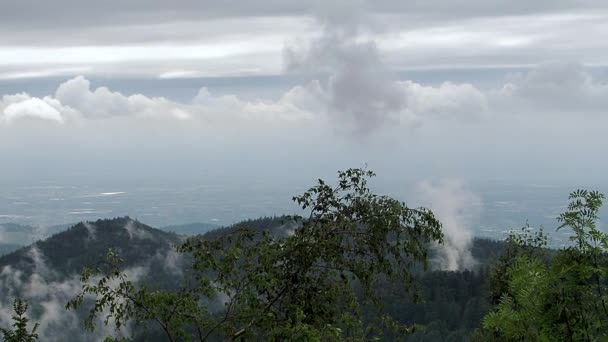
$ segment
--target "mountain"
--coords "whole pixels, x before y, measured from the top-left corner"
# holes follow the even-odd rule
[[[111,247],[124,261],[124,269],[131,281],[144,282],[152,287],[175,289],[184,274],[189,258],[176,253],[171,246],[182,241],[183,236],[151,227],[128,217],[79,223],[62,232],[11,253],[0,258],[0,292],[6,295],[0,297],[0,327],[8,324],[1,317],[10,317],[10,303],[15,296],[22,296],[31,303],[34,320],[41,322],[40,333],[43,341],[66,341],[101,340],[111,332],[99,321],[93,334],[84,331],[82,324],[85,311],[75,312],[63,310],[65,303],[79,292],[81,284],[78,275],[84,266],[94,267],[101,265],[106,259],[106,253]],[[381,288],[384,299],[384,310],[402,322],[425,325],[428,329],[417,332],[408,340],[417,341],[464,341],[488,311],[490,307],[487,279],[487,266],[504,251],[505,243],[481,239],[475,239],[471,251],[478,264],[477,270],[458,272],[436,271],[420,272],[418,276],[423,302],[414,302],[399,284],[382,283]],[[203,234],[201,238],[212,239],[233,233],[244,228],[260,231],[266,229],[276,236],[289,236],[299,225],[287,216],[278,216],[244,221],[230,226],[211,230]],[[134,327],[130,332],[135,341],[162,341],[162,334],[153,324]],[[369,317],[373,317],[374,313],[368,313]]]
[[[181,238],[177,235],[153,228],[127,217],[90,222],[81,222],[62,232],[1,257],[0,258],[0,268],[4,266],[18,267],[22,271],[31,272],[36,264],[31,250],[36,250],[40,255],[44,256],[47,266],[63,274],[69,274],[78,273],[86,266],[96,265],[105,260],[107,251],[111,248],[123,258],[127,267],[145,262],[162,251],[171,249],[172,244],[179,242]]]
[[[208,231],[207,233],[203,234],[203,237],[212,239],[221,237],[221,236],[234,233],[239,230],[246,229],[260,232],[266,230],[275,236],[280,237],[285,237],[292,233],[299,225],[299,223],[295,222],[293,218],[284,215],[284,216],[261,217],[261,218],[245,220],[226,227],[223,227]]]
[[[135,282],[144,282],[158,288],[174,288],[179,282],[183,259],[173,251],[172,246],[182,240],[180,236],[151,227],[127,217],[79,223],[66,230],[0,257],[0,308],[0,326],[8,326],[12,309],[11,305],[13,298],[20,297],[30,302],[32,319],[40,323],[39,333],[41,341],[100,341],[113,332],[99,320],[96,331],[92,333],[86,332],[82,324],[87,310],[75,312],[65,310],[64,305],[80,291],[82,285],[78,276],[84,267],[97,267],[104,264],[108,249],[113,249],[124,261],[124,268],[130,279]],[[132,333],[143,336],[138,329]]]

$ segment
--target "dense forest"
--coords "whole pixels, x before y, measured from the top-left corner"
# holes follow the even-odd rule
[[[461,341],[479,325],[481,318],[490,308],[487,278],[487,267],[504,249],[505,243],[482,239],[475,239],[472,248],[473,254],[480,266],[474,270],[460,272],[432,271],[421,274],[419,280],[423,300],[415,303],[402,289],[395,285],[385,288],[383,296],[384,310],[407,324],[415,324],[426,327],[409,336],[410,340],[438,341],[449,340]],[[181,240],[179,236],[146,226],[129,218],[117,218],[78,224],[68,229],[34,245],[44,255],[48,265],[55,271],[44,276],[50,276],[57,280],[65,280],[77,270],[79,271],[86,265],[96,264],[105,259],[108,249],[113,248],[125,261],[124,267],[140,265],[150,260],[163,261],[157,258],[171,249],[172,245]],[[290,217],[282,216],[247,220],[228,227],[213,230],[203,235],[207,239],[216,239],[246,229],[262,232],[268,230],[281,237],[288,222],[294,224]],[[162,263],[151,263],[148,273],[141,281],[157,288],[170,289],[178,288],[183,276],[168,271]],[[0,266],[15,265],[26,273],[33,272],[36,266],[30,251],[31,246],[0,258]],[[161,331],[157,331],[157,327],[151,326],[146,328],[135,329],[134,340],[165,339]],[[130,223],[135,227],[145,239],[130,239],[125,226]],[[95,227],[95,244],[92,244],[91,227]],[[32,301],[30,310],[38,311],[36,303]],[[182,260],[179,267],[185,267],[186,261]]]
[[[560,228],[572,230],[572,245],[558,250],[548,249],[546,232],[526,226],[509,234],[505,241],[475,239],[471,247],[476,266],[458,271],[440,271],[433,265],[434,255],[443,238],[441,223],[426,208],[410,208],[400,201],[372,193],[365,182],[374,174],[357,168],[341,172],[335,188],[322,181],[294,200],[311,215],[271,217],[250,220],[191,237],[161,231],[126,217],[80,224],[0,258],[2,290],[14,300],[12,322],[2,317],[3,335],[6,341],[103,339],[144,341],[229,340],[359,341],[370,340],[446,341],[601,340],[607,334],[606,277],[608,238],[596,225],[603,195],[582,190],[572,193],[567,211],[559,216]],[[59,300],[74,320],[56,325],[40,321],[48,307],[49,297]],[[71,288],[63,295],[31,296],[32,277],[42,277],[56,289]]]

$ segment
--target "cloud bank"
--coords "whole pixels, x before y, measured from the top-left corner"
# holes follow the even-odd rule
[[[212,124],[216,123],[257,122],[268,124],[302,125],[329,122],[339,128],[346,126],[356,132],[370,132],[391,121],[400,122],[405,126],[428,117],[476,116],[487,108],[485,96],[471,85],[446,83],[438,87],[426,86],[410,81],[398,81],[367,78],[368,74],[350,75],[347,68],[324,84],[314,79],[305,85],[291,88],[276,100],[265,100],[261,99],[245,100],[233,95],[214,96],[204,86],[190,103],[180,103],[161,97],[148,97],[141,94],[127,95],[102,87],[91,89],[90,81],[80,75],[59,85],[54,95],[41,98],[33,97],[25,93],[3,96],[0,102],[0,123],[6,125],[15,124],[19,121],[30,120],[40,120],[55,124],[74,124],[82,121],[99,122],[111,118],[137,118],[141,119],[194,120]]]
[[[499,100],[504,105],[512,104],[516,106],[538,111],[569,113],[582,111],[587,112],[604,112],[608,102],[608,83],[595,80],[591,74],[580,63],[570,62],[547,62],[525,73],[517,73],[509,75],[505,84],[499,94]]]
[[[162,97],[150,97],[140,94],[125,95],[105,87],[92,88],[89,80],[80,75],[60,84],[54,94],[40,98],[24,93],[3,95],[0,99],[0,125],[9,125],[24,121],[40,120],[53,124],[74,124],[82,121],[99,122],[109,118],[127,118],[201,121],[211,125],[219,123],[258,122],[266,124],[292,125],[329,124],[335,129],[364,135],[388,126],[410,127],[435,120],[455,120],[463,122],[475,122],[499,117],[507,119],[520,113],[546,114],[580,112],[601,112],[608,103],[608,83],[597,80],[579,63],[547,63],[529,71],[507,75],[505,84],[499,88],[484,90],[467,83],[444,82],[436,86],[391,78],[379,61],[373,43],[352,43],[354,45],[326,43],[327,51],[307,52],[296,68],[309,68],[305,65],[325,65],[328,75],[291,88],[276,99],[244,99],[234,95],[214,95],[204,86],[190,103],[181,103]],[[336,60],[321,63],[317,59]],[[316,71],[306,75],[318,75]]]

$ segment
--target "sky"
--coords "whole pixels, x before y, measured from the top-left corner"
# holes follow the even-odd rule
[[[509,1],[487,0],[425,1],[299,1],[289,0],[213,1],[109,0],[102,2],[59,0],[51,2],[24,0],[4,3],[0,16],[0,153],[2,182],[64,182],[77,178],[88,182],[146,180],[164,183],[206,178],[240,182],[258,181],[278,184],[333,176],[336,170],[367,165],[386,181],[456,178],[468,181],[540,182],[578,185],[606,182],[606,169],[608,82],[608,6],[605,1]]]

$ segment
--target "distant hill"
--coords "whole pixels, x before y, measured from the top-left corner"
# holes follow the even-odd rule
[[[184,235],[191,236],[204,234],[212,230],[219,228],[219,226],[214,224],[196,222],[198,223],[192,223],[186,224],[165,226],[160,228],[161,230],[175,233],[180,235]]]
[[[0,257],[0,308],[0,326],[6,326],[8,322],[1,321],[5,317],[10,317],[11,303],[14,297],[22,297],[30,302],[33,318],[41,324],[39,331],[41,341],[100,341],[110,333],[100,321],[97,331],[91,334],[85,331],[82,325],[85,311],[73,312],[64,309],[65,304],[78,293],[81,287],[79,275],[84,267],[97,267],[103,265],[106,260],[107,252],[110,248],[117,252],[124,261],[125,271],[131,280],[138,282],[143,281],[157,288],[175,288],[181,278],[183,258],[176,254],[172,246],[183,239],[178,235],[153,228],[128,217],[79,223],[44,240],[39,241]],[[147,341],[146,327],[140,327],[137,334],[143,336],[140,340]],[[12,226],[8,228],[17,230],[23,227]]]
[[[90,222],[81,222],[62,232],[53,235],[45,240],[39,241],[29,246],[0,257],[0,268],[9,265],[26,272],[31,271],[35,265],[31,252],[32,248],[36,249],[44,256],[47,266],[64,274],[78,273],[86,266],[93,266],[105,260],[108,249],[113,248],[125,261],[125,267],[142,263],[162,251],[171,249],[172,244],[179,242],[181,238],[175,234],[156,229],[126,217]]]
[[[283,237],[288,235],[296,229],[300,225],[288,216],[274,216],[270,217],[261,217],[261,218],[245,220],[232,225],[211,230],[202,235],[206,238],[218,238],[224,235],[234,233],[242,229],[246,229],[260,232],[264,230],[269,231],[276,236]]]

